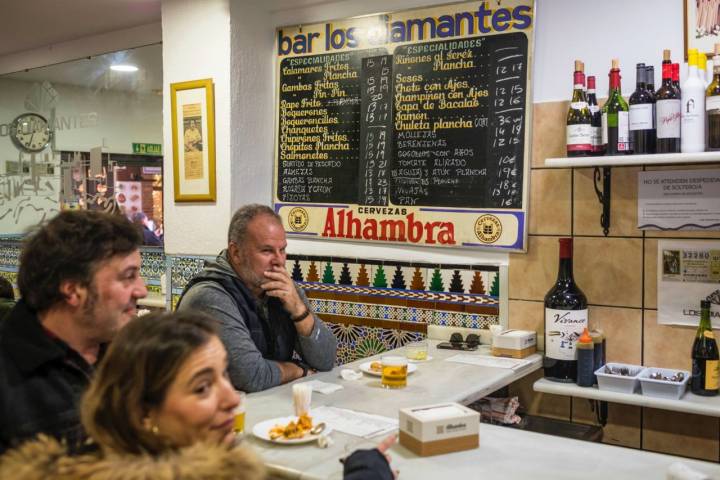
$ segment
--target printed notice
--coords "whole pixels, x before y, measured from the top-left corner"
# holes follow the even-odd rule
[[[720,169],[708,170],[660,171],[639,172],[638,180],[638,228],[653,230],[720,230]]]
[[[711,319],[715,328],[720,328],[720,241],[680,241],[660,240],[658,244],[657,268],[658,274],[658,323],[698,326],[701,300],[711,301]]]

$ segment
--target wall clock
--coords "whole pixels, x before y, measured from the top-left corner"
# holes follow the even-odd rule
[[[9,132],[12,140],[16,147],[25,152],[34,153],[42,151],[50,144],[53,133],[49,126],[48,121],[41,115],[34,113],[24,113],[15,118],[10,125]]]

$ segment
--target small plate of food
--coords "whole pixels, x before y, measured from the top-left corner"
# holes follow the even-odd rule
[[[275,418],[263,421],[257,424],[253,428],[253,434],[259,438],[271,442],[281,444],[300,444],[315,441],[322,435],[328,435],[333,429],[323,423],[314,424],[312,417],[304,414],[299,417],[293,416]]]
[[[358,368],[363,372],[375,376],[382,376],[382,366],[380,361],[368,361],[360,364]],[[408,375],[416,371],[418,367],[412,363],[408,363],[408,372],[407,370]]]

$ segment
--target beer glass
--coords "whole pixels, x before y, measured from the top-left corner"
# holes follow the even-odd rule
[[[245,392],[237,391],[237,393],[240,397],[238,406],[234,410],[234,431],[237,435],[244,433],[245,419],[246,396]]]
[[[428,352],[428,343],[424,340],[409,342],[405,345],[406,356],[409,360],[422,361],[427,360]]]
[[[407,384],[407,376],[408,362],[407,358],[400,356],[384,356],[381,358],[382,372],[381,382],[383,387],[392,389],[397,388],[404,388]]]

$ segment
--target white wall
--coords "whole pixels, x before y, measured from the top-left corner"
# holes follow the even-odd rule
[[[640,62],[655,65],[656,85],[660,84],[661,74],[660,67],[663,49],[671,48],[673,61],[683,63],[683,0],[605,0],[601,2],[589,0],[537,0],[535,33],[534,99],[535,103],[570,99],[572,91],[572,67],[574,59],[582,59],[585,63],[586,74],[598,76],[598,96],[606,96],[611,58],[618,58],[621,66],[623,93],[629,95],[635,88],[635,64]]]
[[[170,174],[173,170],[170,105],[169,93],[163,97],[163,123],[165,159],[164,166],[168,181],[164,182],[164,206],[165,250],[171,254],[209,254],[219,251],[226,243],[227,227],[231,212],[231,193],[232,189],[230,137],[231,115],[231,87],[230,66],[231,44],[229,3],[224,0],[166,0],[162,3],[163,59],[163,92],[168,93],[170,83],[209,78],[214,80],[215,113],[217,202],[213,203],[184,204],[174,202],[174,189]]]

